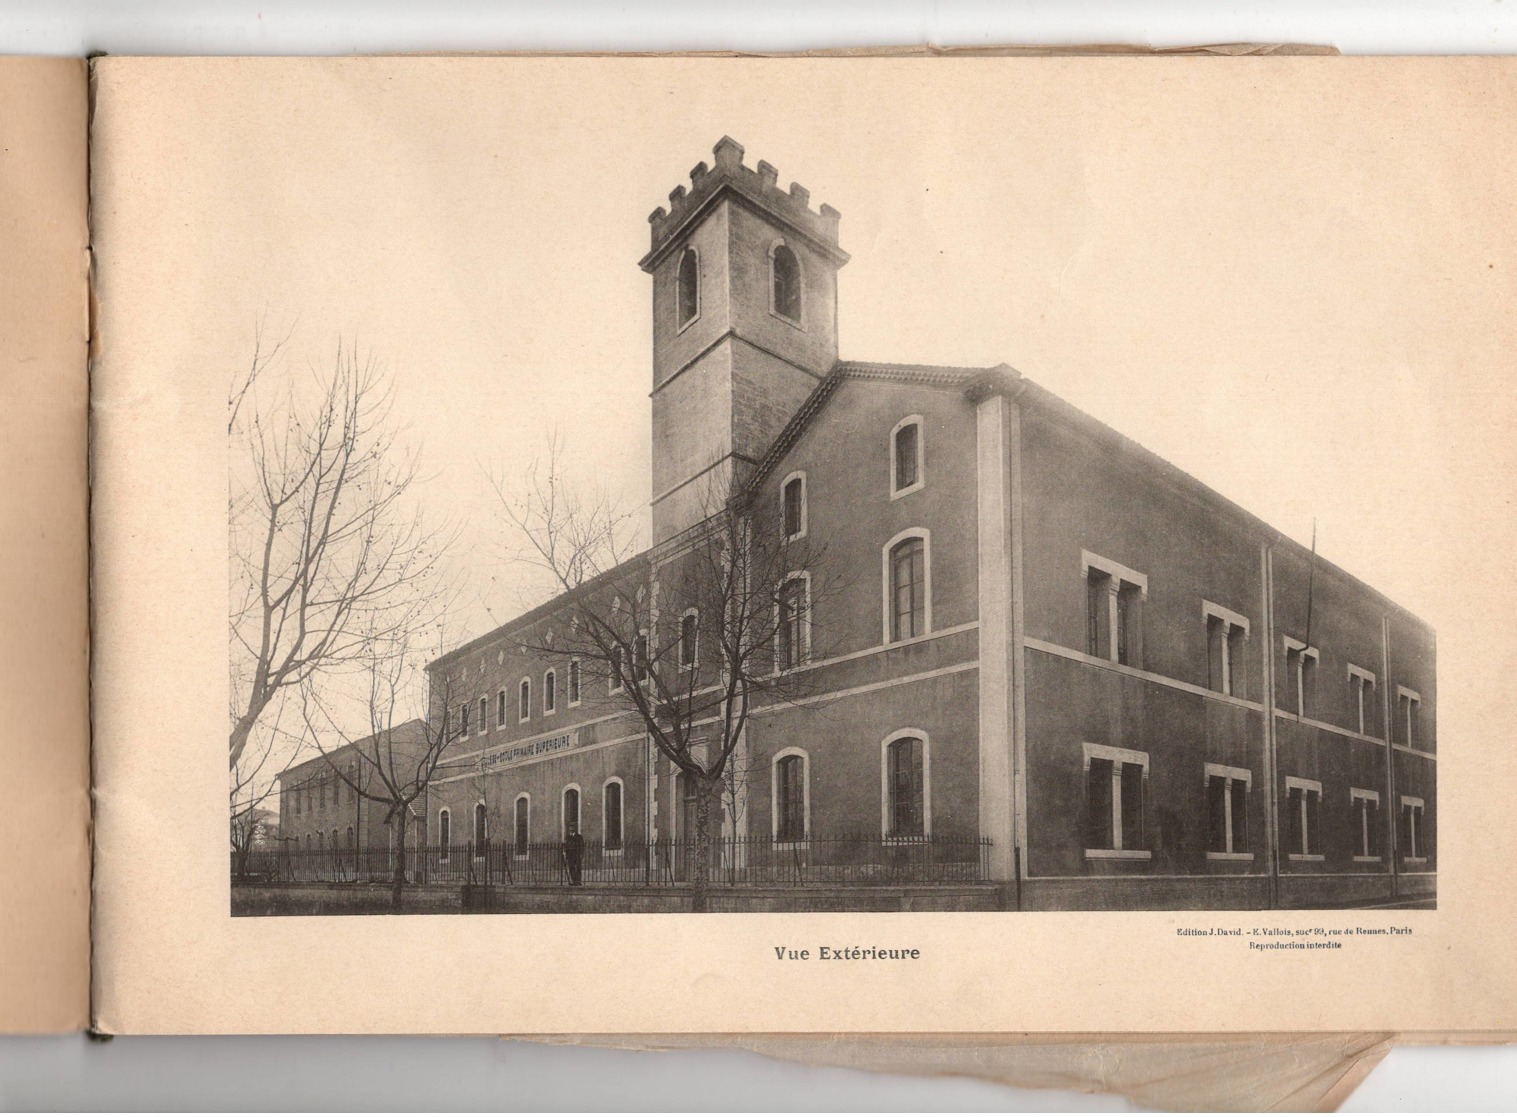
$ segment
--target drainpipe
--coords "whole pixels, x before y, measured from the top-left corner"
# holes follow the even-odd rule
[[[1261,578],[1263,633],[1264,638],[1263,671],[1264,686],[1263,701],[1265,759],[1265,779],[1266,859],[1269,882],[1269,907],[1280,908],[1278,788],[1278,766],[1275,709],[1276,680],[1273,567],[1272,544],[1266,543],[1261,546]]]
[[[1387,806],[1388,838],[1387,845],[1391,866],[1391,895],[1393,900],[1399,899],[1401,893],[1399,878],[1399,804],[1396,798],[1396,787],[1392,719],[1393,709],[1391,696],[1389,616],[1382,614],[1382,674],[1381,685],[1384,735],[1386,751],[1387,773]]]

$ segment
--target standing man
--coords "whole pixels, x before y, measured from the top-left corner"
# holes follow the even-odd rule
[[[576,825],[570,824],[563,843],[563,852],[571,885],[577,886],[582,884],[582,868],[584,849],[584,838],[579,832]]]

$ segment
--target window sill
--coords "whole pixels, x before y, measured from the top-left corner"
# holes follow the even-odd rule
[[[700,312],[698,312],[677,327],[676,336],[680,336],[687,330],[694,326],[701,318]]]
[[[890,496],[891,501],[907,496],[920,490],[924,487],[925,482],[920,480],[912,485],[899,489],[892,489]]]
[[[1422,865],[1427,863],[1428,858],[1421,856],[1404,856],[1403,863],[1410,865]]]
[[[1152,856],[1151,850],[1111,850],[1085,849],[1085,857],[1089,860],[1151,860]]]
[[[805,328],[801,320],[793,318],[774,309],[772,307],[769,312],[771,316],[805,333]]]
[[[1309,854],[1291,853],[1287,855],[1289,861],[1296,862],[1322,862],[1326,859],[1324,854]]]
[[[1205,854],[1208,861],[1251,862],[1255,859],[1255,854],[1246,852],[1233,852],[1209,851]]]
[[[1352,858],[1354,863],[1371,864],[1379,864],[1383,862],[1383,858],[1379,856],[1374,856],[1356,855]]]

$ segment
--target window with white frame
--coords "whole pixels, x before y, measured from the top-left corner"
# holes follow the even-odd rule
[[[444,862],[449,860],[451,840],[451,818],[450,811],[446,808],[441,808],[438,815],[438,831],[439,859]]]
[[[468,738],[470,731],[470,703],[464,701],[460,706],[460,735],[464,738]]]
[[[530,796],[524,793],[516,798],[514,805],[514,851],[516,855],[525,856],[528,852],[530,844]]]
[[[1248,806],[1251,783],[1251,770],[1208,763],[1205,768],[1208,821],[1208,859],[1253,858],[1249,848]]]
[[[1423,799],[1404,795],[1400,797],[1401,813],[1401,846],[1403,858],[1407,863],[1421,863],[1426,861],[1427,854],[1424,821],[1425,804]]]
[[[782,585],[777,596],[776,669],[780,671],[790,670],[805,663],[809,655],[809,578],[803,573],[792,573]]]
[[[527,722],[531,716],[531,678],[522,678],[519,684],[518,722]]]
[[[931,568],[930,539],[927,530],[914,528],[905,531],[892,538],[883,550],[884,572],[885,642],[892,643],[924,635],[931,631]]]
[[[1379,861],[1379,795],[1377,791],[1351,787],[1349,792],[1352,818],[1357,835],[1357,848],[1354,861]]]
[[[556,680],[556,672],[552,669],[545,671],[543,685],[543,714],[551,714],[556,712],[557,693]]]
[[[1397,694],[1399,733],[1403,738],[1402,743],[1409,749],[1415,748],[1417,739],[1416,728],[1417,713],[1421,701],[1419,693],[1404,686],[1397,686]]]
[[[478,701],[478,723],[480,732],[485,733],[488,729],[489,724],[488,717],[488,698],[485,696],[481,696]]]
[[[606,781],[603,790],[603,800],[602,841],[603,849],[610,851],[621,851],[624,846],[624,824],[623,820],[624,794],[623,781],[618,777],[614,777]]]
[[[697,610],[689,609],[681,617],[679,645],[679,662],[682,669],[689,670],[697,667],[699,651],[699,615]]]
[[[488,815],[486,805],[482,802],[478,802],[474,810],[473,844],[477,850],[482,850],[488,840]]]
[[[497,698],[497,707],[496,724],[498,728],[506,726],[508,704],[507,691],[503,688],[498,691]]]
[[[930,833],[931,811],[929,743],[926,732],[916,729],[899,730],[884,740],[882,746],[882,819],[884,836],[888,839],[923,839]]]
[[[1149,755],[1144,752],[1086,743],[1083,747],[1086,794],[1086,858],[1151,858],[1147,845],[1146,808]]]
[[[581,692],[580,673],[580,660],[571,658],[568,667],[567,692],[568,703],[572,708],[580,703]]]
[[[1142,606],[1147,597],[1148,581],[1146,576],[1123,565],[1087,551],[1081,551],[1081,565],[1086,595],[1086,654],[1126,666],[1142,667]]]
[[[700,270],[698,253],[692,245],[685,248],[680,259],[677,272],[677,325],[682,329],[698,317],[700,310]]]
[[[1290,636],[1284,636],[1283,641],[1286,660],[1286,678],[1290,690],[1286,704],[1299,718],[1307,718],[1314,705],[1315,665],[1319,656],[1318,649]]]
[[[783,243],[778,243],[771,250],[771,309],[773,313],[797,325],[801,322],[802,309],[801,288],[801,270],[799,261],[793,250]]]
[[[1320,809],[1322,786],[1320,782],[1296,777],[1286,777],[1287,801],[1285,817],[1282,821],[1290,837],[1288,857],[1293,860],[1323,860],[1320,827]]]
[[[806,477],[803,472],[796,472],[787,477],[781,489],[781,504],[782,530],[786,540],[794,540],[803,537],[807,531],[807,508]]]
[[[1209,688],[1233,697],[1244,697],[1244,647],[1249,635],[1249,619],[1216,603],[1202,600],[1202,614],[1208,633]]]
[[[785,843],[803,842],[809,838],[809,759],[805,751],[798,748],[788,748],[775,755],[772,764],[772,803],[773,837],[775,841]]]
[[[901,420],[892,430],[890,441],[890,474],[892,499],[917,491],[924,485],[924,449],[922,433],[923,420],[921,415],[912,415]]]
[[[561,822],[562,831],[561,838],[565,838],[570,834],[580,832],[580,804],[581,794],[578,785],[572,784],[563,789],[561,801],[562,805]]]
[[[1373,725],[1373,695],[1376,683],[1376,677],[1374,673],[1350,663],[1347,667],[1347,675],[1356,716],[1356,731],[1362,735],[1369,734]]]

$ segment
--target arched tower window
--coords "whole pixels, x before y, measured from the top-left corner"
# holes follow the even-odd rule
[[[681,328],[694,320],[699,314],[700,283],[698,254],[693,247],[687,247],[681,255],[677,276],[677,314],[678,324]]]
[[[801,317],[800,266],[797,257],[787,245],[779,244],[771,252],[772,290],[772,308],[775,314],[798,323]]]

